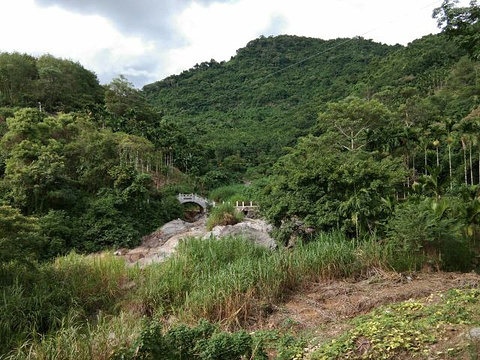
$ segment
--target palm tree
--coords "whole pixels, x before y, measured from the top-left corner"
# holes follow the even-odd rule
[[[439,158],[439,149],[440,141],[437,139],[433,141],[432,144],[436,149],[436,161],[437,167],[440,167]]]
[[[446,139],[448,152],[449,170],[449,175],[450,187],[451,189],[453,185],[452,180],[453,175],[452,172],[452,156],[451,151],[453,140],[452,133],[454,124],[455,124],[454,120],[453,120],[449,118],[445,118],[443,122],[445,129],[447,137]]]
[[[471,184],[473,185],[472,153],[471,146],[472,148],[471,139],[471,135],[473,132],[473,123],[468,118],[464,118],[457,124],[454,127],[458,128],[461,134],[460,142],[461,141],[464,158],[464,168],[465,184],[468,185],[468,177],[467,152],[467,146],[468,144],[469,152],[470,173],[471,179]]]
[[[428,152],[429,138],[430,132],[431,131],[427,130],[423,132],[423,136],[420,140],[420,142],[424,150],[424,174],[427,175],[428,161],[428,155],[427,150]]]
[[[472,186],[474,185],[473,172],[472,152],[472,144],[474,140],[472,136],[471,135],[467,138],[469,138],[469,156],[470,174],[470,181]]]
[[[468,185],[467,164],[466,149],[466,145],[465,140],[466,142],[466,138],[463,134],[460,139],[462,145],[464,161],[464,169],[465,185]]]
[[[480,184],[480,106],[476,108],[465,118],[471,126],[472,130],[472,134],[476,134],[473,138],[473,139],[476,143],[478,150],[478,184]],[[472,185],[473,183],[473,175],[472,177]]]
[[[433,193],[437,202],[438,202],[441,196],[442,189],[440,181],[441,180],[440,175],[440,167],[434,167],[436,168],[431,167],[428,169],[430,174],[423,177],[424,181],[423,186],[424,186],[424,190],[429,193]]]

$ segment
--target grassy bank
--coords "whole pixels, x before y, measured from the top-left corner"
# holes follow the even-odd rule
[[[292,250],[269,251],[237,238],[227,238],[220,240],[208,240],[190,239],[180,244],[177,255],[163,263],[150,266],[143,270],[125,267],[121,259],[110,256],[85,257],[73,254],[37,268],[34,272],[19,270],[2,285],[0,305],[0,349],[15,349],[10,358],[55,358],[106,358],[119,348],[127,346],[138,336],[143,318],[156,318],[162,321],[195,323],[200,319],[223,323],[224,327],[235,328],[260,318],[268,312],[271,304],[281,301],[288,292],[297,288],[306,282],[337,278],[362,276],[374,268],[414,268],[416,262],[396,263],[399,256],[387,247],[372,240],[353,242],[337,234],[323,234],[316,241]]]

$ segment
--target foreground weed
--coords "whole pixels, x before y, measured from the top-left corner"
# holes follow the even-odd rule
[[[472,290],[451,290],[444,295],[440,294],[440,301],[433,303],[427,303],[409,301],[386,307],[382,307],[365,316],[361,316],[354,320],[354,328],[348,331],[339,337],[325,344],[312,354],[312,358],[321,360],[334,359],[393,359],[398,358],[399,354],[417,354],[429,356],[429,345],[435,343],[441,334],[443,325],[457,325],[472,324],[479,321],[476,317],[480,298],[480,289]],[[452,353],[456,349],[448,349]]]
[[[189,327],[185,325],[178,325],[165,330],[165,324],[158,321],[146,322],[139,337],[133,346],[119,351],[112,357],[116,359],[128,360],[141,359],[159,359],[180,360],[184,359],[197,360],[235,360],[239,359],[266,360],[266,355],[260,342],[244,331],[239,331],[232,333],[221,331],[219,327],[206,321],[200,321],[195,327]]]
[[[309,334],[302,334],[301,336],[297,336],[289,332],[285,333],[282,333],[277,330],[264,330],[255,332],[254,336],[259,342],[263,344],[268,353],[275,354],[275,359],[280,360],[291,360],[302,359],[304,350],[308,343],[311,337]]]

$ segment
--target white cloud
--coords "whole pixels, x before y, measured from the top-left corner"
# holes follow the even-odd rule
[[[0,11],[2,18],[0,25],[0,33],[5,34],[0,39],[0,50],[24,52],[36,54],[50,53],[54,55],[79,61],[86,67],[95,71],[100,75],[105,72],[114,73],[128,73],[128,64],[140,57],[153,55],[157,52],[152,41],[147,42],[138,37],[126,36],[118,32],[108,20],[99,16],[88,16],[76,14],[55,7],[41,8],[35,5],[33,0],[17,0],[0,3]]]
[[[211,59],[226,60],[249,41],[266,33],[271,18],[280,17],[286,20],[283,28],[274,35],[287,34],[315,37],[326,39],[360,36],[391,44],[405,44],[423,35],[438,32],[435,20],[431,18],[432,10],[441,4],[441,0],[434,3],[430,0],[412,0],[396,1],[374,0],[342,0],[332,1],[298,0],[242,0],[232,4],[213,4],[207,7],[202,7],[194,3],[179,15],[176,22],[178,31],[188,42],[186,46],[168,51],[169,72],[176,72],[189,67],[196,63]]]
[[[181,35],[187,40],[187,46],[171,50],[167,55],[169,67],[167,72],[177,72],[190,67],[197,63],[212,59],[219,60],[225,60],[234,55],[236,50],[260,35],[269,24],[270,18],[269,13],[262,11],[252,11],[263,4],[254,0],[247,0],[231,4],[214,4],[204,7],[194,3],[179,15],[176,21],[176,27]]]
[[[113,76],[123,73],[139,85],[154,81],[189,68],[193,65],[213,58],[218,61],[227,60],[249,41],[261,35],[289,34],[327,39],[342,37],[362,36],[390,44],[400,43],[405,44],[421,36],[438,31],[435,20],[431,18],[432,10],[441,4],[441,0],[348,0],[240,0],[223,2],[192,0],[189,6],[185,7],[185,1],[178,8],[180,12],[158,21],[169,22],[171,37],[182,40],[170,42],[153,41],[151,32],[142,36],[131,36],[120,32],[116,23],[98,15],[83,15],[55,7],[40,7],[32,0],[0,0],[0,11],[2,18],[0,25],[0,51],[17,51],[38,54],[47,53],[80,61],[86,67],[95,71],[104,82],[108,82]],[[152,12],[161,8],[150,1]],[[462,0],[462,4],[468,4],[468,0]],[[150,19],[152,14],[144,14]]]

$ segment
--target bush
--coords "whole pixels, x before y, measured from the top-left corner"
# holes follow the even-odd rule
[[[215,226],[222,225],[233,225],[243,221],[244,215],[240,212],[238,212],[232,204],[222,204],[213,208],[211,212],[207,221],[206,226],[208,230],[212,230]]]
[[[390,242],[404,254],[412,253],[422,255],[423,261],[419,258],[420,262],[426,261],[437,268],[441,267],[446,270],[466,270],[470,267],[472,255],[468,238],[464,236],[462,229],[465,225],[458,219],[449,213],[447,204],[429,199],[421,201],[415,199],[398,206],[387,225],[387,236]]]
[[[252,359],[266,359],[266,355],[259,345],[254,348],[252,336],[244,331],[240,331],[233,333],[228,333],[220,331],[218,327],[206,321],[200,321],[198,325],[194,327],[189,327],[185,325],[178,325],[163,333],[163,324],[158,322],[153,321],[146,325],[140,336],[132,348],[118,352],[115,357],[119,359],[160,359],[179,360],[183,359],[202,360],[235,360],[243,358]]]
[[[232,182],[232,181],[238,181],[238,179],[232,179],[231,174],[227,170],[222,168],[217,168],[219,169],[212,170],[203,175],[201,179],[204,185],[207,189],[211,189],[220,187]]]
[[[40,228],[37,219],[33,217],[26,217],[21,214],[19,210],[9,206],[0,206],[0,266],[4,263],[12,261],[18,261],[27,262],[38,258],[43,242],[43,238],[40,233]]]
[[[139,244],[142,236],[154,231],[166,222],[181,216],[181,206],[175,196],[158,193],[149,194],[145,199],[125,191],[121,192],[116,190],[105,189],[94,199],[89,200],[83,214],[79,217],[75,225],[76,235],[74,249],[84,252],[92,252],[110,248],[133,247]]]

